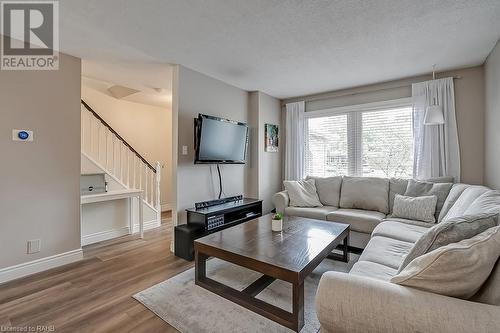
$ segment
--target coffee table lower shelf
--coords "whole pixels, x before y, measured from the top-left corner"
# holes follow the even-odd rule
[[[195,283],[200,286],[216,294],[280,324],[297,332],[304,326],[304,284],[293,284],[292,298],[293,312],[289,312],[276,306],[270,304],[255,297],[276,279],[266,275],[262,276],[247,287],[244,290],[240,291],[207,277],[206,274],[206,261],[210,257],[195,251]]]

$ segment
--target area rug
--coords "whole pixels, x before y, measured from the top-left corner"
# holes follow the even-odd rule
[[[271,333],[292,332],[291,330],[198,286],[194,282],[194,267],[176,276],[149,288],[133,296],[162,319],[183,333],[207,333],[262,332]],[[331,271],[348,272],[352,266],[358,260],[358,256],[351,254],[351,261],[347,263],[326,259],[308,276],[305,282],[305,324],[300,333],[317,333],[320,327],[316,314],[314,304],[316,290],[321,276],[324,272]],[[214,258],[207,261],[207,276],[213,279],[239,290],[243,289],[262,275],[258,273]],[[291,312],[291,284],[280,280],[276,280],[256,297]]]

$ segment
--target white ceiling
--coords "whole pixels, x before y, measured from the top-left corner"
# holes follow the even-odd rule
[[[84,78],[82,83],[101,92],[111,96],[107,89],[114,85],[118,85],[137,90],[138,92],[123,98],[123,100],[163,107],[171,107],[172,93],[172,66],[167,64],[162,64],[131,62],[107,61],[89,60],[84,58],[82,61],[82,74]]]
[[[322,0],[281,0],[120,0],[60,0],[61,51],[94,61],[107,61],[149,63],[178,63],[246,90],[259,90],[280,98],[302,95],[385,81],[429,72],[434,63],[441,70],[477,65],[483,62],[500,36],[500,0],[371,0]]]

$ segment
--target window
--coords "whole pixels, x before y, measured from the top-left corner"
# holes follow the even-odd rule
[[[307,119],[307,142],[305,154],[306,158],[306,174],[313,176],[342,175],[348,174],[347,123],[347,115],[333,116]]]
[[[312,112],[307,115],[305,127],[305,169],[307,175],[316,176],[335,176],[340,175],[411,178],[413,169],[413,144],[412,121],[412,109],[409,104],[398,105],[358,109],[354,108],[344,111],[320,112]]]

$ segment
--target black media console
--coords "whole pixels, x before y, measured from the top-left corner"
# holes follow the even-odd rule
[[[175,227],[175,255],[183,258],[187,260],[194,260],[193,243],[194,240],[210,233],[218,231],[253,219],[262,216],[262,200],[247,198],[243,198],[239,200],[226,202],[221,204],[204,208],[194,209],[187,209],[187,224]]]

